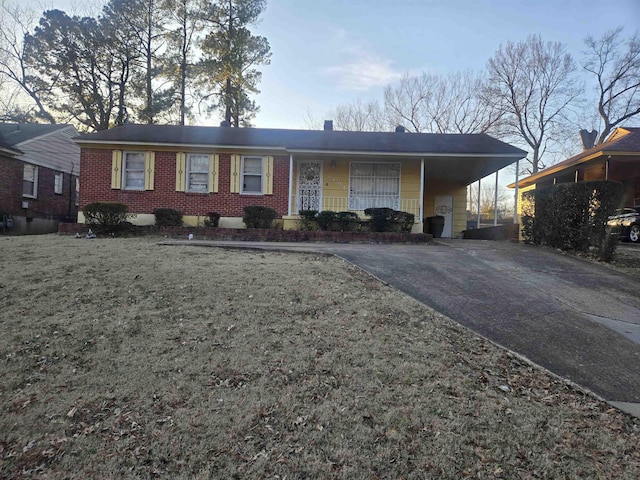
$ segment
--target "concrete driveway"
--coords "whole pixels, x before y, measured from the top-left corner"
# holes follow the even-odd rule
[[[550,250],[515,243],[465,240],[444,240],[431,245],[281,244],[252,244],[242,243],[243,247],[332,253],[341,257],[465,326],[497,343],[526,357],[553,372],[591,390],[606,400],[633,412],[640,398],[640,281],[591,262]],[[206,242],[213,245],[232,246],[240,242]]]

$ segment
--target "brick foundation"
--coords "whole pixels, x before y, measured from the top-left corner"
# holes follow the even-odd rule
[[[356,232],[307,231],[295,230],[265,229],[237,229],[193,227],[161,227],[150,226],[146,227],[135,227],[137,232],[144,234],[155,234],[168,236],[174,238],[187,238],[189,234],[194,234],[194,239],[201,240],[242,241],[292,242],[361,243],[372,243],[385,244],[400,243],[415,244],[428,243],[432,242],[432,236],[428,234]],[[84,224],[59,224],[59,234],[64,235],[86,234],[88,226]]]

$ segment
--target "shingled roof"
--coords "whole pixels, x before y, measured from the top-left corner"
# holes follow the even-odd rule
[[[380,154],[411,156],[471,156],[510,157],[514,161],[525,156],[526,152],[484,134],[445,134],[382,132],[361,132],[273,129],[188,126],[145,125],[128,124],[108,130],[80,136],[74,139],[81,145],[100,144],[179,146],[196,146],[224,148],[242,147],[255,149],[260,148],[285,151],[290,153],[303,152]]]
[[[11,147],[16,146],[26,141],[69,127],[67,124],[46,124],[24,123],[0,123],[0,134],[4,139],[7,145]]]
[[[518,187],[525,187],[533,184],[541,178],[557,173],[561,171],[602,156],[625,155],[631,154],[640,155],[640,128],[634,127],[619,127],[611,134],[605,142],[590,149],[585,150],[576,155],[518,181]],[[514,189],[515,182],[507,186]]]

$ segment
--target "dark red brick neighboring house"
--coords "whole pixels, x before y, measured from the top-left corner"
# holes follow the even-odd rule
[[[27,234],[56,232],[60,221],[75,221],[77,217],[78,193],[79,187],[80,149],[71,139],[79,133],[70,125],[0,123],[0,234]]]

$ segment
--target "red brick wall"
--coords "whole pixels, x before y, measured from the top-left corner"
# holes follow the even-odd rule
[[[0,211],[18,216],[28,215],[30,217],[60,219],[66,216],[69,212],[70,185],[75,194],[75,183],[70,174],[64,173],[63,190],[61,195],[54,192],[55,175],[61,172],[44,167],[38,165],[37,198],[23,197],[23,180],[24,164],[21,160],[2,157],[0,161]],[[72,200],[70,213],[73,217],[77,212],[77,208]],[[25,211],[22,207],[22,201],[29,201],[29,208]]]
[[[2,156],[0,156],[0,214],[18,215],[24,213],[21,207],[22,195],[23,163],[18,160]]]
[[[219,170],[218,193],[175,192],[176,152],[155,152],[155,165],[154,190],[150,191],[111,190],[112,149],[83,148],[81,154],[80,209],[87,204],[95,202],[117,202],[127,204],[130,213],[151,214],[155,208],[171,208],[181,211],[183,215],[205,215],[209,212],[218,212],[224,217],[242,217],[244,206],[257,205],[271,207],[281,216],[286,215],[288,210],[289,156],[274,156],[274,179],[272,195],[244,195],[230,192],[230,154],[220,154]]]

